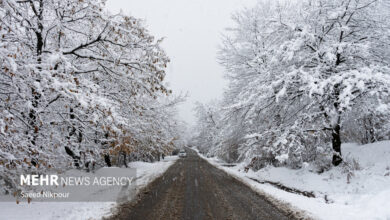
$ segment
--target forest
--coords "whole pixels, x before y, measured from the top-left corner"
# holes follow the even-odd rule
[[[31,173],[43,173],[49,170],[60,172],[73,168],[87,170],[105,166],[127,166],[127,162],[136,160],[151,161],[158,160],[161,154],[169,154],[181,140],[180,131],[183,125],[176,117],[176,105],[184,100],[183,96],[173,94],[165,82],[167,64],[170,60],[160,45],[162,41],[154,38],[144,26],[143,21],[130,16],[109,13],[106,9],[104,0],[1,0],[0,5],[0,176],[1,193],[6,193],[21,187],[16,181],[20,174]]]
[[[306,163],[316,164],[319,173],[342,163],[341,147],[342,143],[352,143],[366,144],[390,139],[390,129],[389,92],[390,86],[390,2],[385,0],[325,0],[279,1],[264,0],[258,2],[256,6],[239,11],[232,16],[235,25],[225,30],[223,42],[220,46],[218,57],[220,63],[225,69],[225,75],[228,85],[222,98],[205,104],[198,103],[196,107],[197,123],[193,130],[195,134],[191,142],[203,153],[211,157],[216,156],[228,162],[246,162],[249,168],[257,170],[269,165],[284,166],[295,169]]]
[[[390,220],[390,0],[109,0],[0,0],[0,219],[141,219],[263,219]]]

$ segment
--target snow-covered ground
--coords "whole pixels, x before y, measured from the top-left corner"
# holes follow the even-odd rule
[[[334,168],[321,174],[314,172],[310,164],[301,169],[296,170],[280,167],[281,168],[269,167],[265,168],[256,172],[249,170],[247,174],[244,171],[245,164],[239,164],[233,167],[225,167],[222,162],[215,158],[205,158],[211,163],[223,170],[243,181],[255,189],[266,193],[277,199],[306,212],[310,216],[316,219],[325,219],[330,220],[334,219],[353,220],[390,220],[390,140],[377,143],[359,146],[356,144],[343,144],[342,149],[343,158],[350,162],[355,161],[353,168],[340,167]],[[286,186],[304,191],[313,191],[317,198],[310,198],[281,190],[269,184],[261,184],[248,178],[254,178],[264,182],[264,180],[281,183]],[[326,195],[327,203],[325,200]]]
[[[110,215],[112,210],[116,204],[115,202],[32,202],[28,205],[26,201],[19,204],[15,202],[0,202],[0,220],[17,220],[32,219],[47,220],[58,219],[75,220],[96,219],[100,219],[104,216]],[[156,178],[161,175],[177,160],[177,156],[167,156],[165,159],[159,162],[152,163],[140,162],[133,162],[129,163],[129,168],[136,168],[137,177],[136,182],[138,190],[145,186]]]

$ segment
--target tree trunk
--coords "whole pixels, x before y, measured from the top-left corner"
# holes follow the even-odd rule
[[[72,157],[74,164],[77,168],[80,168],[80,158],[81,160],[80,156],[77,156],[69,147],[65,146],[65,152],[71,157]]]
[[[123,165],[127,168],[128,168],[127,161],[127,157],[126,152],[122,151],[123,161]]]
[[[340,84],[336,84],[334,90],[334,96],[336,100],[335,104],[334,102],[334,107],[337,112],[338,112],[338,116],[336,125],[333,126],[332,133],[332,144],[333,152],[332,165],[337,166],[343,161],[341,155],[341,141],[340,132],[341,128],[340,121],[341,113],[339,108],[340,106],[339,100],[340,92],[339,88]],[[337,52],[340,50],[337,50],[336,57],[336,61],[335,65],[336,67],[340,65],[343,62],[341,53]],[[339,40],[340,44],[343,40],[344,34],[344,30],[340,32]]]
[[[107,154],[105,154],[104,157],[105,162],[108,167],[109,167],[113,166],[111,164],[110,156]]]
[[[32,102],[32,109],[30,109],[29,114],[29,124],[33,130],[33,132],[32,137],[30,141],[32,145],[32,146],[36,146],[36,142],[38,135],[39,128],[38,127],[36,108],[38,110],[39,100],[41,98],[41,94],[34,89],[36,88],[32,88],[31,91],[33,97]],[[44,43],[42,33],[44,28],[42,24],[43,16],[42,18],[43,12],[43,0],[39,0],[39,7],[38,12],[36,9],[34,5],[34,3],[30,2],[32,8],[35,14],[38,18],[38,29],[35,33],[37,41],[36,44],[37,60],[38,64],[40,64],[41,64],[41,57]],[[41,67],[38,65],[38,70],[41,70]],[[35,80],[39,83],[40,79]]]
[[[32,103],[32,107],[29,112],[29,125],[31,126],[32,132],[32,136],[30,140],[30,144],[31,142],[32,146],[36,146],[36,142],[38,135],[39,128],[38,127],[37,119],[36,110],[38,107],[38,103],[40,98],[40,94],[36,92],[37,91],[33,88],[31,88],[33,97]]]
[[[338,113],[337,120],[332,126],[332,142],[333,154],[332,163],[334,166],[338,166],[342,161],[341,152],[341,137],[340,133],[341,127],[341,115],[342,113],[339,108],[340,107],[339,98],[340,95],[339,84],[336,84],[334,90],[334,97],[335,97],[337,101],[333,103],[335,111]],[[337,58],[338,62],[340,62],[340,56],[337,56]],[[340,64],[339,63],[337,63],[338,66]]]
[[[335,125],[332,131],[332,147],[334,152],[333,153],[332,163],[334,166],[338,166],[342,161],[341,152],[341,140],[340,133],[341,127],[338,123],[337,125]]]

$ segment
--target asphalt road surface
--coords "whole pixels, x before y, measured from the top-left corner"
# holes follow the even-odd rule
[[[187,158],[180,159],[166,171],[164,175],[154,181],[138,195],[138,199],[120,206],[117,213],[110,218],[113,219],[148,220],[168,219],[166,220],[186,219],[192,219],[196,220],[205,219],[233,219],[246,220],[255,219],[274,220],[292,219],[270,203],[264,198],[239,181],[211,165],[206,161],[198,156],[194,151],[187,149]]]

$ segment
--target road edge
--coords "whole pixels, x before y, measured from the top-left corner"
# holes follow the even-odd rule
[[[250,188],[253,191],[259,195],[265,198],[268,202],[274,206],[282,212],[286,214],[286,216],[302,220],[314,220],[318,219],[316,218],[306,211],[298,208],[287,202],[278,199],[266,192],[249,184],[244,178],[236,175],[232,173],[226,172],[223,168],[216,165],[207,160],[207,158],[195,149],[191,148],[191,150],[194,150],[200,158],[204,160],[211,165],[216,168],[222,171],[228,175],[239,181]],[[251,180],[247,178],[248,181],[254,181],[252,180]]]
[[[107,215],[102,217],[101,220],[116,220],[117,215],[118,215],[121,210],[122,209],[127,207],[124,206],[133,206],[137,204],[142,198],[142,197],[144,193],[149,191],[148,189],[153,183],[157,181],[164,176],[165,173],[174,165],[175,165],[179,158],[175,160],[174,160],[172,164],[168,166],[166,170],[150,179],[150,181],[146,184],[136,190],[135,196],[124,202],[118,203],[116,203],[114,207],[111,208],[111,215]]]

